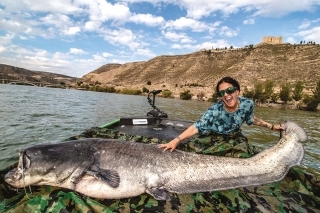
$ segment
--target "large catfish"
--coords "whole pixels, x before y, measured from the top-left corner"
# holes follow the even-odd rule
[[[273,146],[250,158],[244,159],[195,154],[176,150],[172,152],[164,152],[155,145],[108,139],[87,139],[54,144],[36,145],[21,150],[18,166],[5,175],[6,182],[15,187],[21,188],[31,185],[51,185],[71,189],[92,197],[109,199],[136,196],[146,192],[158,200],[164,200],[169,198],[168,191],[181,194],[199,192],[219,190],[265,184],[281,180],[292,166],[300,164],[305,153],[301,142],[306,140],[307,136],[304,130],[292,121],[282,122],[281,126],[285,129],[278,143]]]

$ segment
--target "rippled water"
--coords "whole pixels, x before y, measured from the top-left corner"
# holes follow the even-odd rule
[[[99,126],[112,121],[121,117],[138,116],[145,116],[147,112],[152,109],[147,100],[146,96],[136,96],[73,90],[47,88],[16,85],[8,85],[0,84],[0,169],[10,165],[18,159],[18,150],[22,147],[33,144],[60,141],[74,135],[78,135],[85,130],[94,126]],[[320,112],[310,112],[295,110],[267,108],[256,107],[255,112],[255,116],[272,123],[279,123],[284,120],[290,120],[294,121],[306,129],[309,139],[305,146],[306,154],[303,164],[309,166],[320,169],[320,129],[319,124],[320,116]],[[174,99],[169,99],[157,98],[155,104],[161,110],[167,113],[168,117],[196,121],[212,103],[195,101],[185,101]],[[280,134],[261,127],[243,125],[243,132],[253,144],[261,148],[270,146],[277,142]]]

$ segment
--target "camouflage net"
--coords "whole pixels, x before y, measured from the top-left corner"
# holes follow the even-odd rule
[[[70,212],[84,212],[88,213],[95,212],[169,212],[251,212],[320,212],[320,180],[319,171],[310,168],[298,167],[293,167],[282,181],[259,186],[220,191],[196,193],[190,194],[181,194],[169,193],[172,199],[165,201],[158,201],[146,193],[136,197],[120,199],[95,199],[87,197],[82,194],[70,190],[47,186],[34,186],[23,189],[14,189],[4,182],[3,178],[6,173],[17,165],[14,165],[9,168],[0,171],[0,212],[61,212],[65,213]],[[207,154],[234,157],[249,157],[257,153],[253,146],[249,145],[247,139],[239,132],[233,135],[225,137],[219,136],[200,136],[191,140],[186,143],[181,143],[178,148],[185,151]],[[168,141],[163,141],[153,138],[135,135],[131,135],[115,130],[97,128],[93,128],[76,137],[68,138],[71,140],[93,137],[119,139],[135,142],[150,143],[165,143]]]

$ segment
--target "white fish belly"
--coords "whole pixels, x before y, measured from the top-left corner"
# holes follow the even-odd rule
[[[141,184],[126,180],[122,180],[119,186],[120,187],[114,188],[112,187],[108,185],[108,184],[101,181],[96,180],[93,176],[85,175],[76,186],[75,191],[77,191],[86,195],[90,197],[100,198],[107,199],[116,199],[120,198],[137,196],[145,192],[145,189]]]

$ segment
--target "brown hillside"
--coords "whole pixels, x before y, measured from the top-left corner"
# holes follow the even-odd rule
[[[120,64],[107,64],[97,69],[82,77],[82,80],[86,82],[94,82],[99,81],[100,83],[109,84],[114,84],[112,83],[115,79],[115,75],[116,76],[122,73],[126,70],[130,69],[134,64],[138,64],[140,62],[130,62],[132,63],[127,63],[122,65]]]
[[[33,71],[22,68],[17,67],[3,64],[0,64],[0,83],[5,82],[27,82],[31,83],[38,82],[43,84],[44,85],[61,84],[59,83],[63,82],[67,85],[74,85],[76,81],[76,78],[64,75],[47,72],[39,71]]]
[[[210,95],[213,91],[213,87],[220,78],[224,76],[231,76],[239,80],[242,86],[252,87],[254,80],[273,80],[278,86],[285,82],[295,82],[301,79],[305,84],[306,88],[314,88],[316,82],[320,80],[320,45],[302,45],[280,44],[261,44],[251,48],[243,48],[230,50],[206,50],[184,55],[168,56],[159,56],[145,62],[141,62],[129,63],[121,65],[118,64],[106,65],[84,76],[83,79],[86,82],[93,82],[98,81],[106,85],[113,85],[124,88],[141,89],[146,86],[149,89],[168,89],[174,92],[176,96],[182,91],[189,89],[195,95],[200,92]],[[185,87],[184,85],[194,83],[204,85],[204,87]],[[151,86],[146,85],[146,81],[151,81]]]

